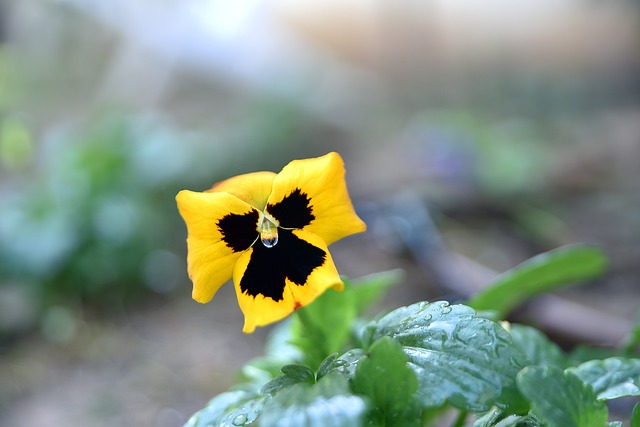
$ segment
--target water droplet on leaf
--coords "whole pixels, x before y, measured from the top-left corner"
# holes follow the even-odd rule
[[[236,426],[242,426],[246,424],[247,420],[247,416],[245,414],[241,414],[237,416],[232,420],[232,424]]]

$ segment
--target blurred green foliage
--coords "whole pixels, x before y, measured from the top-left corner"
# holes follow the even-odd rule
[[[189,168],[189,158],[203,146],[179,145],[186,137],[175,130],[119,115],[112,115],[102,119],[89,129],[78,132],[63,128],[51,133],[35,154],[27,126],[14,119],[6,119],[3,124],[0,142],[2,164],[13,173],[7,178],[11,185],[2,189],[4,202],[0,207],[0,267],[2,275],[22,286],[30,286],[45,304],[69,295],[110,304],[151,289],[161,292],[170,291],[181,277],[182,258],[174,253],[176,233],[173,199],[167,195],[176,187],[173,182]]]
[[[113,111],[102,114],[82,126],[59,123],[38,133],[25,117],[10,114],[0,119],[0,173],[2,177],[0,215],[0,292],[12,298],[0,298],[6,302],[15,297],[30,306],[29,312],[37,313],[55,304],[81,304],[99,308],[112,308],[145,295],[168,293],[187,282],[184,254],[185,228],[177,213],[174,196],[182,188],[202,190],[228,175],[240,172],[248,163],[262,166],[275,156],[266,155],[268,150],[278,146],[273,140],[289,122],[281,119],[281,126],[263,123],[270,118],[268,113],[245,123],[246,132],[228,136],[224,143],[216,139],[210,131],[187,131],[168,124],[155,117]],[[12,319],[0,321],[0,332],[11,328]],[[245,157],[249,144],[256,156]],[[283,109],[276,109],[274,114],[279,117]],[[255,138],[257,131],[263,138]]]

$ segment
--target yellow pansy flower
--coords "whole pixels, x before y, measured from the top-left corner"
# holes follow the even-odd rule
[[[263,326],[282,319],[298,308],[309,304],[330,287],[340,292],[344,287],[327,247],[331,243],[349,235],[365,231],[366,225],[355,213],[347,191],[343,161],[339,154],[332,152],[322,157],[292,161],[277,174],[270,172],[259,172],[240,175],[221,182],[204,192],[181,190],[176,197],[178,208],[187,226],[188,272],[193,284],[193,298],[200,303],[207,303],[225,282],[233,278],[239,305],[245,316],[243,331],[250,334],[258,326]]]

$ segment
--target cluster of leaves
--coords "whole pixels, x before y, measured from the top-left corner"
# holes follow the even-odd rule
[[[398,272],[382,273],[349,283],[343,294],[328,292],[277,330],[268,346],[266,356],[250,363],[243,371],[247,382],[216,397],[186,423],[190,427],[258,425],[263,426],[415,426],[434,425],[444,412],[454,410],[460,413],[454,424],[460,426],[475,417],[474,427],[534,427],[538,426],[577,427],[621,426],[620,422],[608,420],[607,400],[640,395],[640,359],[632,357],[632,350],[639,343],[636,335],[632,334],[625,353],[612,357],[585,361],[564,352],[539,331],[531,327],[492,320],[496,314],[504,315],[519,302],[539,293],[578,280],[593,278],[604,271],[607,262],[600,251],[592,247],[571,246],[538,256],[500,277],[496,284],[464,305],[451,305],[446,302],[422,302],[394,310],[370,322],[359,320],[365,308],[398,279]],[[640,404],[632,413],[632,426],[640,426]]]

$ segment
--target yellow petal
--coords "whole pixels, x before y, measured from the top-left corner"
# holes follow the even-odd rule
[[[276,174],[272,172],[265,171],[245,174],[233,177],[218,183],[211,188],[208,192],[226,192],[232,194],[261,211],[264,210],[268,198],[271,192],[272,184]]]
[[[252,333],[257,326],[263,326],[283,319],[298,308],[308,305],[329,288],[342,292],[344,285],[339,276],[326,244],[320,237],[304,230],[282,231],[279,241],[273,248],[262,248],[258,242],[250,250],[243,253],[237,262],[233,274],[234,283],[239,305],[245,316],[244,333]],[[304,270],[309,267],[307,258],[314,259],[319,254],[323,254],[319,265],[312,264],[309,272]],[[295,263],[287,262],[290,256],[294,256]],[[295,258],[299,252],[304,253],[299,260]],[[249,284],[242,281],[250,278]],[[274,280],[274,277],[281,277],[281,280]]]
[[[267,204],[266,211],[278,220],[282,228],[302,228],[319,236],[328,244],[332,243],[349,235],[365,231],[367,226],[356,214],[349,197],[344,177],[345,173],[343,161],[339,154],[333,152],[321,157],[294,161],[286,165],[273,181],[273,188]]]
[[[186,224],[188,233],[187,241],[188,251],[187,262],[189,275],[193,283],[193,298],[202,303],[208,302],[222,285],[232,277],[233,269],[236,262],[242,254],[258,236],[257,225],[261,214],[249,204],[226,192],[204,193],[182,190],[176,197],[179,211]],[[230,236],[225,234],[220,225],[231,218],[240,218],[243,226],[240,230],[231,230],[236,234],[234,240],[230,240]]]

